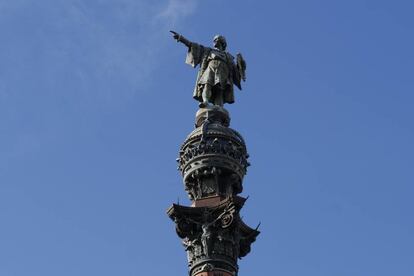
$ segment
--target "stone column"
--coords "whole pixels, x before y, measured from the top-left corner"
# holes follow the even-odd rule
[[[239,213],[247,199],[237,195],[243,191],[243,178],[249,165],[246,146],[243,138],[238,132],[230,128],[230,118],[228,113],[224,108],[217,106],[209,106],[199,110],[196,115],[195,128],[187,137],[180,149],[178,161],[178,167],[183,177],[184,187],[192,203],[190,207],[174,204],[167,210],[167,214],[176,223],[176,232],[181,239],[187,253],[190,276],[236,276],[238,272],[237,260],[249,254],[251,245],[259,234],[259,230],[248,227],[241,219]]]

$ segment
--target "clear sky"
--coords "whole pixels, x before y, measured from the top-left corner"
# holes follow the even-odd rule
[[[356,0],[337,1],[323,0],[222,1],[170,0],[0,0],[0,276],[91,276],[187,275],[185,252],[165,211],[174,202],[189,203],[175,161],[180,145],[193,127],[197,103],[191,96],[197,71],[184,63],[186,48],[172,39],[168,31],[172,29],[199,43],[210,45],[214,34],[225,34],[230,53],[242,52],[247,62],[247,81],[242,92],[236,91],[236,104],[226,106],[232,115],[232,126],[246,138],[252,164],[245,179],[243,196],[251,195],[242,212],[245,221],[254,228],[260,220],[262,232],[249,255],[239,262],[242,275],[327,276],[414,276],[414,123],[414,22],[412,1]]]

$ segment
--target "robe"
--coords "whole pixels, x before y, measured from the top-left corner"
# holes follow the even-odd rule
[[[195,68],[198,64],[200,66],[197,77],[197,79],[193,94],[193,98],[201,102],[203,101],[202,96],[203,89],[205,84],[209,84],[212,86],[213,98],[214,96],[214,90],[218,85],[223,91],[223,103],[234,103],[234,94],[233,83],[241,90],[240,81],[241,77],[234,62],[234,58],[230,53],[216,49],[205,47],[196,43],[192,43],[188,50],[185,62]]]

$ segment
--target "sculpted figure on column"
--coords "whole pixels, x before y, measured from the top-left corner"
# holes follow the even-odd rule
[[[199,107],[207,107],[210,103],[217,106],[223,106],[224,103],[234,103],[234,99],[233,84],[237,86],[241,91],[241,80],[246,81],[245,73],[246,64],[241,54],[238,53],[235,62],[233,56],[226,51],[227,43],[225,37],[217,34],[213,40],[213,48],[208,47],[189,41],[181,35],[171,30],[173,38],[187,46],[188,50],[186,59],[186,63],[194,67],[200,66],[194,90],[193,97],[200,102]]]

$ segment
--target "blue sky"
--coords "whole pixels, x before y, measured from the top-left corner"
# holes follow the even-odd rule
[[[197,105],[191,95],[197,71],[184,63],[186,49],[172,40],[168,31],[172,29],[199,43],[210,45],[213,36],[218,33],[225,35],[230,53],[242,52],[247,62],[247,80],[242,91],[236,91],[236,104],[226,106],[232,115],[232,127],[241,132],[246,139],[252,165],[245,179],[243,196],[251,195],[242,212],[246,222],[254,227],[260,220],[262,233],[253,247],[251,255],[240,261],[240,274],[335,276],[411,276],[414,272],[414,169],[414,110],[414,73],[413,3],[409,1],[329,0],[221,1],[172,0],[164,1],[103,0],[2,0],[0,4],[0,211],[0,276],[165,275],[186,275],[186,256],[165,209],[175,201],[188,202],[175,161],[180,145],[192,128]]]

